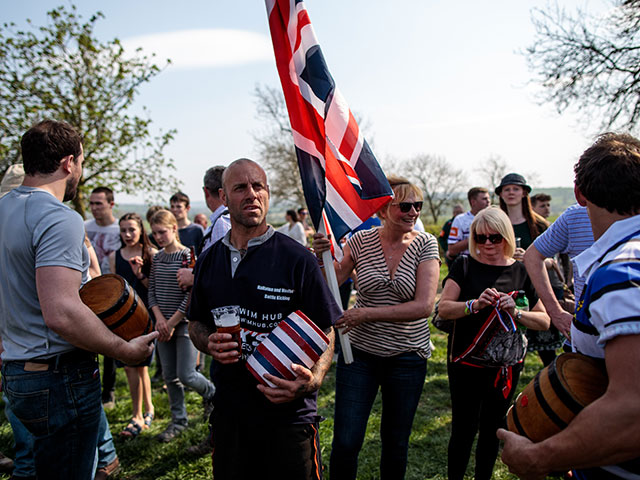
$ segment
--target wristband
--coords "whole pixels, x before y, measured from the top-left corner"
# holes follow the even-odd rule
[[[465,315],[470,315],[476,313],[473,309],[473,306],[477,300],[478,299],[473,299],[465,302]]]

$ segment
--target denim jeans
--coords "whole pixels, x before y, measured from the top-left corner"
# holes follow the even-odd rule
[[[408,445],[414,417],[423,388],[427,369],[427,360],[412,352],[389,357],[382,357],[366,353],[353,347],[354,362],[348,365],[344,363],[343,355],[339,356],[336,378],[336,388],[333,443],[330,460],[330,475],[332,480],[355,479],[357,474],[358,455],[363,443],[368,419],[379,388],[382,395],[382,413],[380,431],[382,447],[380,469],[380,478],[384,480],[404,478],[407,463]]]
[[[95,456],[102,409],[101,404],[100,381],[97,361],[87,360],[82,362],[54,367],[50,366],[45,371],[25,371],[25,362],[11,361],[4,364],[2,369],[6,395],[13,413],[34,437],[34,450],[37,477],[51,479],[74,479],[85,480],[93,477]]]
[[[14,466],[13,475],[21,477],[35,477],[36,475],[34,456],[33,452],[34,440],[33,436],[16,417],[10,407],[8,400],[4,395],[5,409],[5,414],[11,426],[13,433],[15,455],[14,456]]]
[[[36,475],[34,456],[34,437],[22,424],[13,413],[5,395],[5,414],[10,423],[13,433],[15,454],[13,475],[21,477],[35,477]],[[106,416],[103,409],[101,414],[95,462],[97,468],[105,467],[115,460],[117,456],[112,436]]]
[[[167,342],[158,342],[157,350],[162,362],[162,370],[168,393],[173,422],[182,425],[187,425],[188,421],[184,395],[184,385],[190,387],[206,399],[214,395],[215,387],[207,378],[195,370],[196,362],[196,349],[191,340],[188,333],[188,326],[185,321],[177,325],[171,339]]]
[[[97,444],[96,463],[97,468],[105,467],[115,460],[117,456],[113,440],[108,421],[103,408],[101,408],[101,413]]]

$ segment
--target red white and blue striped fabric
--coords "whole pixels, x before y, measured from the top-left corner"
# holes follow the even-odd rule
[[[334,236],[338,240],[365,221],[389,201],[393,193],[384,174],[362,134],[352,113],[329,72],[302,0],[266,0],[270,28],[278,71],[281,81],[290,119],[305,198],[314,226],[318,229],[323,215],[327,218]]]
[[[274,330],[260,344],[247,360],[246,366],[259,382],[267,386],[276,387],[273,383],[265,379],[263,375],[267,373],[286,380],[294,380],[296,376],[291,367],[293,363],[312,368],[329,345],[329,340],[323,332],[307,317],[300,311],[296,311],[280,322]]]

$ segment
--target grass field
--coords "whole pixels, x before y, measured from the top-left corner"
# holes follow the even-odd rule
[[[158,384],[154,386],[154,403],[156,407],[156,419],[151,428],[133,440],[122,440],[117,434],[125,427],[130,415],[130,403],[124,371],[119,368],[117,380],[117,406],[107,412],[122,467],[121,472],[113,478],[146,480],[157,479],[211,479],[210,457],[190,458],[185,453],[186,448],[200,441],[208,430],[203,419],[199,396],[193,392],[187,392],[188,409],[190,413],[190,428],[173,442],[168,444],[158,443],[153,437],[165,428],[170,418],[167,395]],[[428,373],[410,441],[409,462],[406,480],[446,479],[447,450],[450,428],[450,402],[446,369],[446,337],[437,331],[432,335],[436,348],[433,357],[428,363]],[[380,401],[378,397],[369,422],[365,441],[359,460],[359,479],[378,479],[379,452]],[[320,414],[326,418],[320,429],[323,460],[328,464],[332,436],[335,368],[332,367],[320,392],[319,399]],[[12,456],[12,432],[4,416],[0,412],[0,451]],[[529,355],[519,386],[521,390],[542,366],[536,355]],[[494,474],[494,479],[510,479],[515,477],[509,474],[505,466],[498,460]],[[473,478],[473,457],[467,472]],[[324,477],[331,479],[328,467]],[[1,480],[9,477],[0,475]]]

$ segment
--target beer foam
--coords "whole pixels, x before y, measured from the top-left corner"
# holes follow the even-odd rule
[[[239,317],[233,313],[226,313],[215,319],[215,323],[217,327],[232,327],[238,325],[240,321]]]

